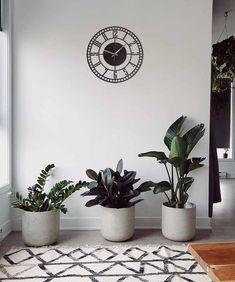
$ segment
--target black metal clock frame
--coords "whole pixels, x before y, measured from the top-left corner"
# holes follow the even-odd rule
[[[129,79],[135,75],[141,67],[143,60],[143,49],[141,44],[139,40],[135,34],[129,30],[125,28],[117,26],[111,26],[103,29],[99,31],[93,36],[88,45],[87,52],[87,58],[88,64],[93,73],[99,78],[107,82],[114,83],[118,83],[123,82]]]

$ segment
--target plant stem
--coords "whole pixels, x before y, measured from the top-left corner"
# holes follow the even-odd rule
[[[164,193],[167,198],[169,203],[171,203],[170,199],[166,193],[165,191]]]
[[[183,208],[185,203],[183,201],[183,188],[185,184],[185,176],[184,179],[180,188],[180,194],[179,203],[179,207],[182,207]]]
[[[170,176],[168,168],[165,162],[164,165],[166,169],[169,180],[169,182],[172,186],[172,181]]]
[[[177,178],[179,182],[179,177],[180,179],[179,174],[177,168],[175,167]]]
[[[171,195],[172,201],[169,199],[169,198],[165,192],[164,192],[167,197],[167,198],[170,204],[171,203],[173,200],[174,202],[174,193],[173,178],[172,180],[173,176],[173,173],[172,175],[172,179],[170,176],[170,174],[167,166],[165,162],[164,165],[166,169],[169,180],[169,182],[171,186],[171,193],[172,197]]]
[[[175,197],[174,193],[175,195],[174,190],[174,178],[173,165],[171,165],[171,169],[172,181],[172,188],[171,193],[172,191],[172,198],[171,196],[173,202],[175,199]]]
[[[176,166],[175,168],[178,182],[176,186],[176,190],[175,193],[177,200],[178,203],[179,201],[178,196],[177,196],[179,188],[179,185],[178,184],[180,179],[179,176],[178,171]]]

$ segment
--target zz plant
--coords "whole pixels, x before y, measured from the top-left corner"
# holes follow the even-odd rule
[[[50,189],[49,193],[46,193],[44,189],[47,181],[50,175],[51,170],[56,166],[53,164],[48,164],[41,172],[38,178],[37,177],[37,182],[33,186],[28,188],[28,195],[25,199],[19,192],[13,193],[11,203],[12,207],[22,209],[26,211],[39,212],[48,211],[52,210],[59,209],[64,213],[66,213],[67,209],[63,203],[69,196],[81,188],[87,186],[89,183],[80,181],[75,184],[69,180],[63,180],[57,183]]]
[[[147,191],[151,189],[142,185],[135,189],[134,189],[133,185],[141,179],[136,179],[136,172],[124,170],[122,175],[123,166],[123,162],[121,158],[118,163],[115,171],[110,168],[103,169],[97,174],[93,169],[87,169],[86,173],[89,178],[93,180],[89,183],[88,188],[90,190],[82,194],[82,196],[95,196],[95,198],[87,202],[85,206],[90,207],[96,205],[101,205],[106,207],[115,208],[124,208],[133,206],[144,199],[138,199],[134,201],[130,201],[134,198],[140,195],[141,192]]]
[[[194,147],[203,136],[205,131],[204,124],[198,124],[183,134],[182,130],[184,122],[186,118],[185,116],[181,116],[170,126],[165,135],[164,142],[169,151],[168,157],[164,152],[158,151],[151,151],[139,154],[138,157],[151,157],[156,158],[157,161],[165,167],[167,173],[168,179],[167,181],[156,182],[148,181],[143,183],[142,187],[153,189],[154,194],[164,193],[167,198],[167,206],[171,207],[184,208],[189,196],[188,191],[194,181],[193,177],[188,176],[190,172],[203,166],[201,162],[206,159],[200,157],[194,158],[190,158],[189,156]],[[167,192],[171,194],[168,196]]]

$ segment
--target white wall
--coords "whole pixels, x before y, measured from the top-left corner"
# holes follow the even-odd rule
[[[191,190],[190,200],[196,203],[198,208],[197,213],[199,225],[208,226],[207,210],[208,202],[208,148],[210,69],[212,0],[166,0],[162,1],[122,0],[118,2],[107,0],[92,1],[82,0],[22,0],[14,2],[14,187],[25,194],[26,188],[34,182],[39,172],[46,164],[54,162],[57,167],[54,173],[54,181],[64,178],[77,180],[86,179],[85,170],[91,168],[98,170],[108,166],[115,167],[118,160],[123,157],[125,167],[136,171],[143,181],[152,179],[158,181],[166,179],[165,170],[153,160],[138,158],[136,154],[149,150],[165,150],[163,139],[167,127],[182,114],[189,116],[188,125],[204,122],[207,128],[206,134],[195,152],[195,156],[207,156],[206,166],[194,174],[196,180]],[[130,80],[117,84],[108,83],[99,79],[90,71],[86,59],[86,49],[89,41],[94,34],[101,29],[112,25],[118,25],[128,28],[136,34],[142,43],[144,51],[144,62],[139,72]],[[87,208],[83,205],[88,199],[81,198],[78,192],[67,201],[69,212],[62,220],[62,228],[97,228],[99,224],[100,207]],[[136,206],[136,226],[141,227],[159,227],[162,197],[153,196],[150,192],[143,195],[145,201]],[[19,220],[14,216],[14,227],[19,229]]]
[[[212,39],[213,43],[216,43],[220,37],[220,41],[226,39],[226,32],[223,33],[221,37],[220,36],[224,28],[224,26],[225,20],[224,15],[226,11],[229,11],[227,19],[227,26],[228,36],[232,36],[231,35],[235,36],[235,1],[233,0],[214,0],[213,3],[213,16],[212,35]],[[234,156],[235,156],[234,152],[235,148],[234,144],[235,140],[235,135],[234,137],[235,131],[235,99],[233,99],[233,120],[232,131],[233,137],[232,135],[233,141],[233,159],[231,160],[225,160],[223,159],[219,160],[219,167],[220,171],[227,172],[229,178],[235,178],[235,161]]]

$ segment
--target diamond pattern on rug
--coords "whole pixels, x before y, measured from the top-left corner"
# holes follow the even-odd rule
[[[12,249],[0,259],[0,281],[49,282],[77,281],[88,282],[152,282],[178,282],[182,281],[195,282],[207,282],[211,281],[203,270],[189,253],[187,253],[186,246],[176,246],[155,245],[151,246],[138,246],[126,247],[122,246],[102,247],[82,247],[76,248],[55,246],[49,247]]]

